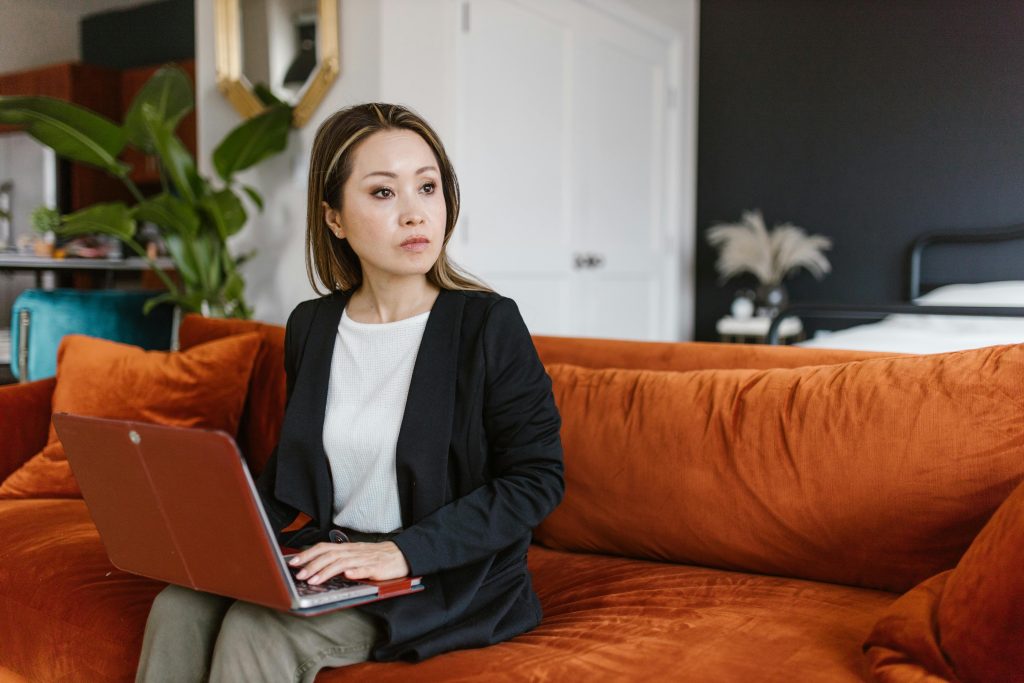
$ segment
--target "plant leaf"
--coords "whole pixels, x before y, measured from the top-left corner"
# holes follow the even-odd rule
[[[223,277],[223,270],[221,262],[221,251],[223,247],[222,242],[211,235],[206,235],[209,238],[200,243],[205,247],[204,252],[204,256],[207,260],[205,264],[207,275],[208,290],[211,294],[217,292],[221,288]]]
[[[158,69],[136,94],[125,117],[124,126],[128,143],[148,153],[153,153],[157,150],[144,120],[142,110],[143,105],[151,106],[157,118],[163,127],[173,132],[182,118],[194,108],[194,97],[191,83],[185,71],[178,66],[169,65]]]
[[[0,123],[23,125],[29,134],[64,158],[98,167],[118,177],[122,177],[131,169],[116,158],[124,148],[126,138],[124,130],[108,119],[77,105],[54,98],[26,96],[0,97]]]
[[[231,189],[222,189],[203,199],[199,202],[209,215],[223,240],[236,233],[243,227],[247,219],[247,215],[239,197]]]
[[[164,303],[171,303],[178,304],[180,299],[182,298],[181,295],[177,295],[170,292],[166,292],[150,298],[145,301],[143,307],[143,314],[147,315],[157,306]]]
[[[192,156],[173,132],[164,126],[158,111],[148,103],[143,103],[141,107],[143,121],[157,153],[172,183],[182,198],[189,202],[195,202],[197,194],[195,184],[199,177]]]
[[[183,311],[192,312],[200,312],[202,297],[200,293],[179,294],[175,294],[168,292],[159,295],[146,300],[143,307],[143,313],[148,315],[151,310],[162,303],[172,303],[181,307]]]
[[[291,129],[292,107],[283,104],[269,107],[258,115],[242,123],[228,134],[213,152],[214,165],[219,175],[225,182],[229,182],[235,174],[252,166],[266,158],[284,150],[287,145],[288,135]]]
[[[235,266],[238,267],[255,257],[258,252],[258,249],[253,249],[240,255],[235,259]]]
[[[261,213],[264,209],[264,201],[262,195],[252,187],[247,185],[242,185],[243,190],[258,208]]]
[[[223,298],[226,300],[233,300],[239,298],[244,292],[244,279],[236,272],[232,272],[229,276],[223,288]]]
[[[222,270],[220,261],[221,241],[209,228],[201,231],[197,238],[188,244],[196,273],[196,279],[200,285],[195,289],[200,290],[204,298],[212,302],[215,294],[219,289],[222,281]]]
[[[138,220],[151,222],[178,233],[187,240],[193,240],[199,231],[199,217],[191,205],[167,193],[162,193],[145,200],[136,205],[133,209],[134,217]]]
[[[62,217],[62,223],[55,231],[62,236],[98,233],[111,235],[123,240],[133,240],[136,230],[136,224],[132,217],[131,211],[123,202],[111,202],[109,203],[98,203]]]
[[[275,95],[266,84],[262,82],[258,82],[253,87],[253,93],[260,101],[265,106],[269,106],[279,104],[285,104],[285,102]]]
[[[175,233],[165,234],[165,242],[179,272],[188,290],[202,289],[203,284],[199,274],[199,266],[188,245],[183,242],[183,238]]]

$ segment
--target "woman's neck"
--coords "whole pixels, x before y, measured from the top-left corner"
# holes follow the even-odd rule
[[[349,299],[346,309],[349,317],[357,322],[372,323],[387,323],[404,319],[430,311],[441,289],[425,280],[411,283],[397,283],[385,286],[376,285],[364,279],[363,283],[355,290]]]

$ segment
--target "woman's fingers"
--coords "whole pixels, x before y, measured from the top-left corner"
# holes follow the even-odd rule
[[[309,578],[308,582],[315,585],[329,580],[334,577],[344,573],[346,564],[343,560],[337,560],[326,565]]]
[[[337,550],[322,553],[316,556],[308,562],[296,576],[300,579],[305,579],[313,583],[331,577],[324,575],[324,570],[334,565],[339,564],[344,566],[346,562],[351,564],[351,559],[348,553]],[[336,572],[330,576],[335,575],[340,572]]]
[[[317,557],[338,547],[338,545],[333,543],[320,542],[296,554],[289,558],[289,563],[293,566],[302,566]]]
[[[400,557],[404,566],[404,558],[394,544],[358,543],[319,544],[303,551],[294,566],[299,566],[304,559],[306,563],[296,577],[300,579],[304,579],[313,584],[320,583],[345,572],[347,578],[395,578],[406,575],[408,571],[407,567],[403,570],[396,561],[396,554]],[[394,546],[394,553],[387,546]],[[327,546],[320,549],[320,545]]]

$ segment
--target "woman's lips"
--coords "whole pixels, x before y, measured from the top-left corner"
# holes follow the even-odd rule
[[[401,246],[404,250],[416,252],[421,252],[429,247],[429,241],[421,240],[415,240],[402,244]]]

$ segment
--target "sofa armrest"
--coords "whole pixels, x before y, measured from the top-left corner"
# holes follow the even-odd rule
[[[25,383],[0,386],[0,470],[0,482],[5,479],[22,464],[45,446],[48,438],[51,415],[51,400],[57,379],[51,378]]]

